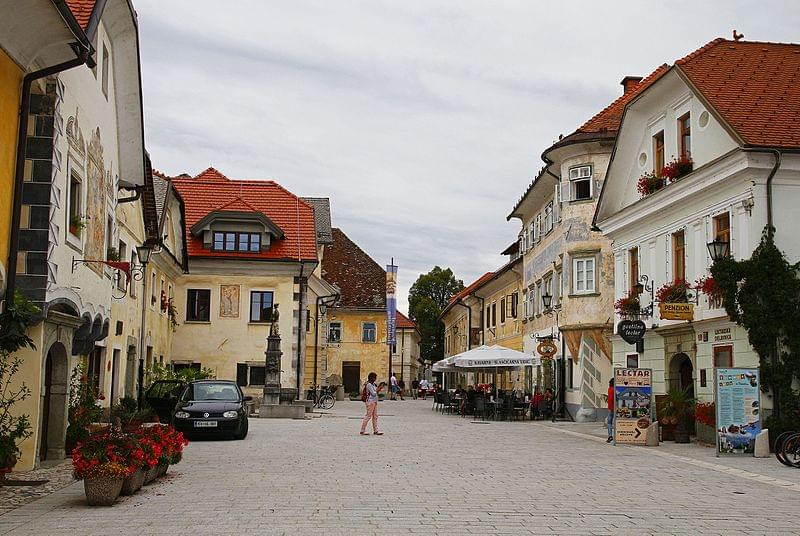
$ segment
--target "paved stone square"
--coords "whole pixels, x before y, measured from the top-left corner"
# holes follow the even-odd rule
[[[251,420],[250,436],[244,441],[194,441],[188,448],[182,463],[170,469],[170,474],[132,497],[121,498],[113,508],[88,508],[80,482],[0,516],[0,534],[81,534],[417,534],[797,534],[800,499],[800,471],[779,466],[774,459],[714,459],[713,449],[672,444],[655,449],[612,446],[595,436],[600,424],[581,425],[521,422],[509,423],[473,423],[470,419],[433,413],[430,401],[381,402],[383,437],[357,435],[362,403],[345,401],[321,417],[303,421]]]

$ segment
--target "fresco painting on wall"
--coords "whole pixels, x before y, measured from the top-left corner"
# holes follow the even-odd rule
[[[105,260],[105,235],[106,179],[103,160],[103,149],[100,136],[100,130],[98,126],[93,132],[89,143],[87,169],[86,215],[87,219],[86,225],[85,258],[96,260]],[[97,263],[92,263],[87,266],[99,275],[103,275],[104,265]]]
[[[238,285],[220,285],[220,311],[219,316],[222,318],[238,318],[239,314],[240,286]]]

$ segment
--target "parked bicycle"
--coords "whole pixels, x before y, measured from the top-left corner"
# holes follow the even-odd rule
[[[313,386],[309,391],[307,398],[314,401],[314,406],[325,410],[328,410],[334,407],[335,401],[334,393],[338,387],[331,388],[327,386]]]
[[[788,431],[779,435],[776,439],[774,447],[775,455],[779,462],[790,467],[800,468],[800,433],[793,431]]]

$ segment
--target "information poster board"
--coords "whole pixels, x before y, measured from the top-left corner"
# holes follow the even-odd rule
[[[754,454],[755,440],[761,429],[760,386],[759,369],[731,368],[715,368],[715,393],[717,454]]]
[[[652,422],[652,370],[636,368],[614,368],[614,442],[622,444],[646,444],[648,431]]]

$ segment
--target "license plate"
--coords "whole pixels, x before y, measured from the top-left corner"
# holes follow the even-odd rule
[[[206,428],[217,427],[217,421],[195,421],[194,423],[194,427],[197,428]]]

